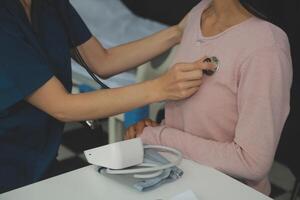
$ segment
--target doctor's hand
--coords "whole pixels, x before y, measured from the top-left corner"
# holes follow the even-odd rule
[[[125,136],[125,140],[132,139],[140,136],[142,133],[145,127],[149,126],[154,127],[159,126],[159,124],[154,121],[150,119],[147,119],[143,120],[129,127],[126,132]]]
[[[161,96],[161,100],[181,100],[189,97],[196,93],[201,85],[202,84],[203,70],[208,69],[212,69],[216,66],[209,62],[205,62],[206,57],[192,63],[180,63],[176,64],[167,72],[162,76],[154,81],[159,82],[155,89]]]

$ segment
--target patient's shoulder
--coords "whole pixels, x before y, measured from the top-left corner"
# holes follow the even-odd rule
[[[283,49],[284,50],[289,51],[290,47],[289,46],[289,40],[287,34],[279,27],[267,21],[258,18],[254,18],[248,25],[243,27],[242,34],[240,34],[244,36],[237,37],[235,38],[239,38],[245,41],[246,40],[248,45],[249,43],[251,48],[251,45],[253,49],[258,49],[264,47],[271,46],[275,46]]]

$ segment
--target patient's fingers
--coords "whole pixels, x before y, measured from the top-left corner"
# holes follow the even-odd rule
[[[145,125],[148,126],[152,126],[152,120],[145,120]]]
[[[150,119],[144,119],[143,122],[145,126],[152,126],[158,123],[156,123],[156,122]]]
[[[136,131],[134,126],[130,126],[132,127],[129,127],[126,133],[125,138],[126,140],[135,138],[136,136]]]
[[[160,125],[158,123],[150,119],[146,119],[148,120],[145,120],[145,124],[146,126],[150,126],[154,127]]]
[[[155,127],[153,126],[157,126],[159,125],[155,122],[149,119],[144,119],[146,120],[143,120],[129,127],[127,131],[126,132],[125,137],[126,141],[128,139],[132,139],[137,137],[142,134],[143,131],[146,126],[150,126]]]
[[[145,127],[145,123],[146,122],[142,121],[140,122],[135,125],[136,135],[136,136],[141,134],[143,131]]]

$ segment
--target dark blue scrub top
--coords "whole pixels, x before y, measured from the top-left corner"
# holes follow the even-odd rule
[[[73,47],[68,39],[69,37],[61,19],[62,16],[57,12],[56,6],[63,10],[64,15],[70,20],[69,27],[73,40],[73,45],[79,45],[91,38],[91,34],[85,24],[71,5],[68,0],[43,0],[41,6],[36,10],[37,22],[39,26],[39,34],[34,33],[32,27],[27,18],[24,9],[18,0],[0,0],[0,192],[32,183],[41,179],[49,166],[56,156],[61,140],[61,136],[63,129],[63,124],[42,111],[27,103],[24,99],[46,83],[51,77],[56,76],[63,84],[68,91],[71,91],[72,84],[71,75],[71,62],[70,49]],[[47,51],[47,56],[37,47],[38,45]],[[25,32],[33,33],[34,37],[29,37]],[[51,64],[48,62],[50,57]]]

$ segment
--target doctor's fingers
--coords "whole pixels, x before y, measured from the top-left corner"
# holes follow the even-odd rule
[[[189,81],[181,83],[180,86],[183,90],[184,89],[199,88],[201,86],[202,82],[202,80],[196,80],[192,81]]]
[[[185,72],[188,71],[200,70],[211,69],[215,68],[215,64],[214,64],[210,62],[205,62],[205,58],[206,59],[209,57],[205,57],[192,63],[178,63],[176,66],[181,69],[180,70]]]
[[[214,63],[210,62],[205,62],[201,60],[199,61],[197,61],[193,63],[195,69],[205,70],[210,69],[214,69],[216,67]]]
[[[199,87],[193,87],[191,88],[186,90],[186,97],[189,97],[195,94],[199,89]]]
[[[183,81],[189,81],[198,80],[202,79],[203,75],[203,71],[198,69],[198,70],[189,71],[185,72],[182,72],[181,77]]]

